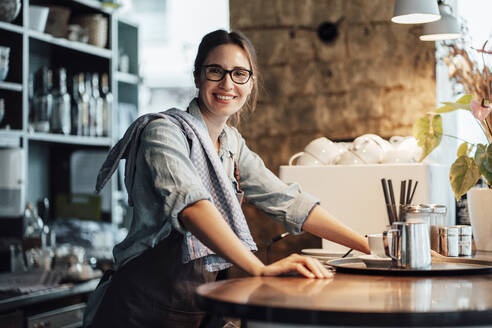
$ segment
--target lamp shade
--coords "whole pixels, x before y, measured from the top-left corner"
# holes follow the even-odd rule
[[[462,36],[458,22],[456,18],[450,14],[446,12],[444,6],[440,5],[439,8],[441,16],[440,20],[426,24],[425,23],[423,29],[423,33],[420,37],[420,40],[425,41],[431,41],[444,40],[457,39],[462,37]]]
[[[391,20],[392,22],[402,24],[417,24],[433,22],[439,20],[441,16],[440,17],[437,1],[433,0],[396,0],[394,10],[394,14]]]

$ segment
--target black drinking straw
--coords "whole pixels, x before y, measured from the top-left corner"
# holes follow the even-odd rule
[[[404,181],[401,181],[400,191],[399,208],[399,216],[401,222],[401,216],[402,208],[405,204],[406,184],[406,180],[402,180]]]
[[[344,258],[348,256],[353,250],[354,249],[351,249],[345,253],[341,258]]]
[[[388,183],[389,191],[391,202],[392,216],[394,220],[393,223],[397,218],[396,205],[395,201],[393,188],[392,181],[391,179],[388,179]]]
[[[389,196],[388,192],[386,179],[382,178],[381,181],[382,186],[384,195],[387,212],[389,223],[391,225],[393,221],[393,219],[390,202]]]
[[[400,192],[400,198],[399,203],[400,205],[404,205],[405,203],[406,185],[406,180],[402,180],[404,181],[401,181]]]
[[[417,185],[418,185],[418,181],[416,181],[410,198],[410,204],[413,200],[413,199]]]
[[[407,192],[406,199],[405,203],[406,205],[410,203],[410,196],[412,189],[412,179],[409,179],[408,187]]]

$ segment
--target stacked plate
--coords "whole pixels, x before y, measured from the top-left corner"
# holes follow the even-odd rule
[[[367,268],[387,268],[392,266],[392,262],[391,258],[387,257],[379,257],[375,255],[370,254],[368,255],[364,254],[359,257],[365,264]]]
[[[324,249],[313,248],[311,249],[302,249],[301,252],[304,255],[312,257],[317,259],[321,261],[325,261],[342,258],[341,257],[347,252],[335,252]],[[346,257],[351,257],[353,253],[351,253]]]

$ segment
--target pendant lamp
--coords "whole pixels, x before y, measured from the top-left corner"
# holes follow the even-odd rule
[[[396,0],[394,10],[394,14],[390,21],[401,24],[417,24],[433,22],[438,20],[441,18],[438,7],[437,1],[433,0]]]
[[[444,4],[439,4],[439,10],[441,15],[441,19],[435,22],[424,24],[423,29],[423,33],[420,37],[420,40],[425,41],[433,41],[444,40],[457,39],[462,37],[459,25],[457,19],[451,13],[451,7]]]

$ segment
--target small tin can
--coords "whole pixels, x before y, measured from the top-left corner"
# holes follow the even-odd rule
[[[445,256],[453,257],[457,257],[460,253],[459,248],[459,228],[454,226],[449,227],[439,227],[440,245],[440,253]]]
[[[472,255],[472,227],[469,225],[457,225],[459,226],[454,226],[459,229],[459,255],[462,256],[468,256]]]
[[[439,230],[441,227],[442,226],[432,225],[430,228],[430,237],[431,249],[435,251],[436,252],[441,253],[440,241]]]

